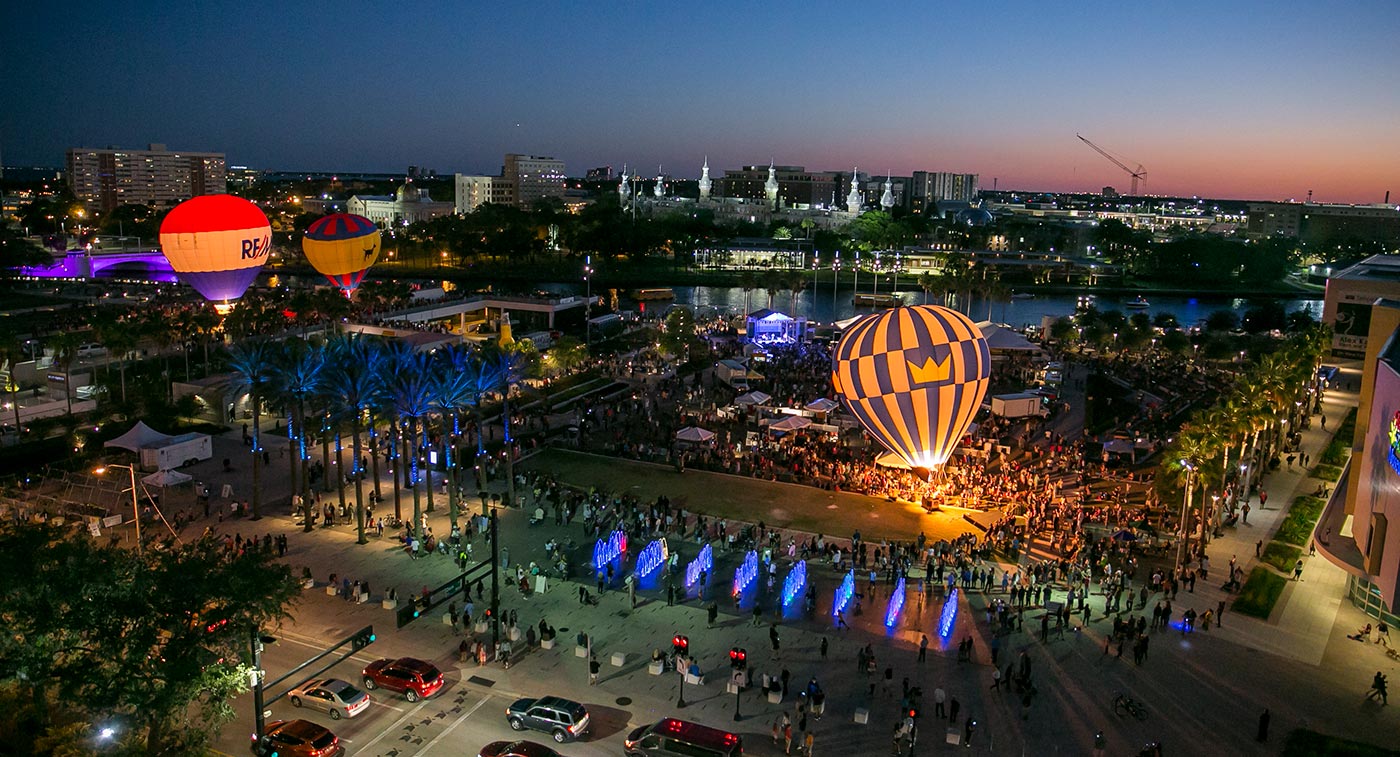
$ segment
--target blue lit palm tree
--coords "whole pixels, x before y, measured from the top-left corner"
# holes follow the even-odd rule
[[[378,402],[384,389],[381,371],[381,352],[378,344],[370,339],[361,337],[339,337],[327,343],[328,368],[325,378],[325,392],[331,400],[332,416],[338,425],[348,420],[351,428],[353,461],[351,468],[355,484],[357,531],[357,544],[367,544],[365,533],[366,522],[363,489],[363,477],[360,465],[362,454],[362,436],[365,416]]]
[[[293,444],[293,452],[300,461],[300,470],[302,505],[304,520],[304,531],[312,531],[312,501],[309,477],[309,456],[307,448],[307,405],[319,395],[323,378],[324,354],[299,338],[283,341],[282,349],[278,355],[272,385],[292,412],[293,429],[289,423],[289,438]]]
[[[464,345],[453,345],[435,352],[438,369],[434,386],[434,402],[443,421],[443,454],[449,480],[448,490],[450,522],[455,527],[458,521],[459,509],[461,420],[463,414],[476,406],[480,395],[478,384],[481,372],[481,364],[474,350]]]
[[[528,353],[515,350],[504,349],[497,352],[489,359],[496,384],[495,389],[501,392],[502,401],[501,406],[503,430],[503,441],[507,466],[507,506],[513,506],[515,502],[515,482],[513,473],[514,450],[511,429],[509,398],[511,391],[524,379],[529,369],[530,357]]]
[[[422,512],[417,476],[418,453],[416,449],[420,424],[433,410],[433,392],[431,380],[431,369],[426,355],[414,351],[412,347],[400,342],[391,342],[386,347],[387,391],[396,417],[394,425],[402,446],[401,463],[408,475],[406,482],[412,488],[414,512],[412,528],[418,537],[422,538],[421,520]]]
[[[227,390],[235,398],[247,395],[250,400],[252,415],[252,484],[251,507],[253,520],[260,520],[261,490],[261,453],[259,424],[263,401],[274,373],[275,348],[264,339],[253,339],[234,344],[229,350],[231,375],[227,384]]]

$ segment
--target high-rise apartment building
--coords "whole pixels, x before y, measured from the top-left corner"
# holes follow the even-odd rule
[[[913,184],[911,197],[913,209],[922,212],[939,200],[948,200],[962,202],[970,202],[977,198],[979,175],[944,172],[914,171],[912,176]]]
[[[513,184],[502,177],[496,176],[477,176],[454,174],[455,198],[455,213],[460,214],[470,213],[485,203],[515,204],[515,189]]]
[[[89,212],[106,212],[125,204],[172,206],[193,196],[226,192],[226,161],[223,153],[169,151],[164,144],[151,144],[147,150],[71,148],[66,153],[69,184],[76,197]]]
[[[563,161],[548,157],[506,153],[502,170],[502,178],[514,188],[514,203],[517,207],[529,209],[539,198],[552,197],[563,200],[565,188],[565,165]]]

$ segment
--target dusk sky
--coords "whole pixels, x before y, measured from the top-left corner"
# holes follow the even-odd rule
[[[706,154],[714,172],[769,160],[821,170],[973,172],[985,187],[1064,191],[1128,190],[1129,178],[1075,138],[1076,132],[1146,168],[1150,193],[1274,199],[1380,202],[1386,190],[1400,191],[1400,2],[1144,3],[953,2],[943,3],[270,3],[206,0],[199,2],[6,2],[0,12],[0,155],[6,165],[61,165],[66,147],[165,143],[172,148],[226,152],[230,164],[278,170],[404,171],[411,163],[445,172],[496,173],[506,151],[564,158],[572,176],[604,164],[695,177]]]

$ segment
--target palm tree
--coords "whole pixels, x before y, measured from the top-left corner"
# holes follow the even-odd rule
[[[790,304],[789,315],[795,315],[796,311],[796,298],[799,293],[805,289],[807,277],[806,272],[800,269],[792,269],[784,274],[784,288],[788,289],[790,294]]]
[[[512,506],[515,501],[515,483],[513,474],[514,446],[510,430],[510,415],[509,398],[511,390],[524,378],[529,368],[528,357],[524,352],[509,350],[502,350],[493,357],[493,374],[498,382],[497,387],[501,392],[502,401],[503,442],[506,455],[508,484],[507,505]]]
[[[419,422],[431,413],[433,404],[433,392],[430,379],[431,369],[426,356],[413,350],[411,346],[401,342],[392,342],[387,345],[385,361],[389,376],[386,386],[391,405],[396,415],[394,426],[402,447],[402,459],[400,466],[407,475],[406,482],[412,489],[414,510],[412,527],[419,538],[423,536],[421,527],[422,513],[419,489],[416,475],[418,455],[412,448],[417,443]]]
[[[264,339],[250,339],[233,345],[230,349],[229,369],[232,373],[227,388],[235,397],[247,394],[250,399],[252,414],[252,468],[253,474],[251,504],[253,521],[260,519],[261,492],[260,417],[263,398],[273,374],[275,348]]]
[[[351,429],[353,462],[351,467],[355,484],[355,493],[358,545],[367,543],[365,532],[366,520],[363,486],[363,472],[359,466],[362,455],[362,437],[365,415],[378,401],[383,389],[380,352],[377,343],[366,338],[341,337],[333,338],[327,345],[328,369],[325,379],[325,390],[332,399],[333,415],[337,422],[349,421]]]
[[[49,342],[54,352],[53,361],[62,370],[64,377],[65,397],[67,401],[67,414],[72,416],[72,405],[71,368],[82,342],[78,334],[71,331],[64,331],[59,333]]]
[[[784,281],[781,273],[775,270],[769,270],[764,272],[762,279],[763,288],[767,290],[768,298],[767,308],[771,310],[773,305],[773,301],[776,294],[784,288]]]
[[[24,356],[22,341],[13,327],[7,323],[0,323],[0,366],[6,369],[6,384],[3,388],[11,394],[11,408],[13,412],[16,440],[22,435],[22,426],[20,421],[19,402],[19,385],[15,378],[15,369],[17,364],[23,360]]]
[[[96,330],[98,339],[107,350],[109,362],[112,356],[116,356],[120,377],[121,400],[124,404],[127,400],[125,377],[126,363],[130,353],[136,348],[139,340],[136,325],[122,320],[113,320],[105,323],[99,323]]]
[[[439,364],[438,379],[434,385],[434,401],[443,420],[443,456],[449,482],[448,490],[450,523],[453,527],[457,526],[459,513],[460,466],[461,452],[459,448],[462,415],[475,405],[479,397],[477,384],[481,370],[479,361],[473,350],[462,345],[454,345],[437,351]]]
[[[309,466],[310,456],[307,450],[307,405],[318,396],[323,378],[324,354],[298,337],[283,342],[282,349],[278,354],[272,384],[277,392],[292,411],[294,428],[289,423],[289,435],[293,444],[293,451],[300,460],[301,495],[304,518],[304,532],[312,531],[312,501],[309,477]]]
[[[745,297],[745,306],[744,315],[747,316],[750,311],[750,294],[753,289],[757,288],[758,282],[757,277],[751,270],[743,270],[738,277],[740,287],[743,289]]]

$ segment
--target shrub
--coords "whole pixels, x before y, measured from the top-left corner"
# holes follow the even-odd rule
[[[1241,614],[1267,620],[1286,583],[1286,579],[1265,567],[1260,566],[1253,569],[1232,606],[1233,610]]]
[[[1279,542],[1273,541],[1266,546],[1261,557],[1262,562],[1273,567],[1282,572],[1287,573],[1293,569],[1301,554],[1301,548]]]
[[[1301,547],[1306,545],[1325,504],[1324,499],[1308,496],[1298,496],[1273,537],[1276,541]]]
[[[1342,469],[1335,465],[1319,464],[1313,468],[1311,475],[1315,478],[1333,482],[1337,481],[1340,477],[1342,473]]]
[[[1388,755],[1395,755],[1394,751],[1356,741],[1330,736],[1306,729],[1297,729],[1288,734],[1282,753],[1283,757],[1384,757]]]

